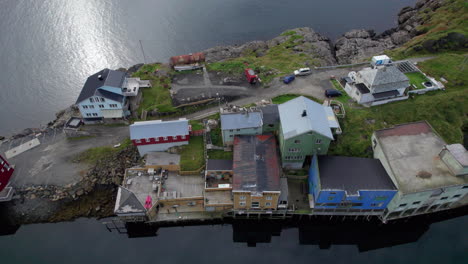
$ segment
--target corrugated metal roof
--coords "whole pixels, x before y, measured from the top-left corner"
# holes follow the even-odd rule
[[[468,152],[463,145],[459,144],[450,144],[452,145],[447,145],[446,147],[458,162],[463,166],[468,166]]]
[[[136,122],[130,126],[130,139],[138,139],[158,137],[162,137],[182,135],[189,135],[189,129],[188,120],[164,121],[158,120],[153,121]]]
[[[300,96],[278,106],[282,130],[285,138],[286,139],[312,131],[316,132],[333,140],[333,136],[327,119],[327,115],[322,105],[302,96]],[[302,116],[305,110],[306,116]]]
[[[125,73],[123,72],[110,70],[106,68],[88,77],[84,85],[76,102],[76,104],[80,103],[80,102],[89,98],[96,95],[96,93],[100,87],[105,86],[117,87],[121,88],[123,81],[125,77]],[[105,97],[109,94],[103,94],[100,96],[113,100],[115,99]],[[100,74],[102,78],[98,78]]]
[[[226,171],[229,171],[233,169],[233,160],[229,160],[213,159],[208,159],[207,162],[206,170]]]
[[[318,160],[321,189],[324,190],[328,189],[333,190],[344,190],[348,192],[348,194],[357,194],[359,190],[396,190],[396,187],[386,172],[379,159],[336,156],[318,156]]]
[[[261,127],[263,124],[261,112],[239,112],[241,113],[236,113],[222,114],[220,118],[221,120],[221,130],[233,129],[237,129],[250,128]]]
[[[277,148],[275,136],[271,134],[267,135],[247,136],[237,136],[234,138],[233,179],[233,191],[246,191],[257,192],[259,193],[265,191],[280,191],[280,179],[279,154]]]

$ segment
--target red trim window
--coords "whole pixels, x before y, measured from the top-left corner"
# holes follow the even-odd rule
[[[140,144],[141,142],[141,140],[140,139],[137,139],[136,138],[135,143]]]

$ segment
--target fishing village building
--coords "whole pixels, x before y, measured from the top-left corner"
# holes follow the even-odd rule
[[[221,127],[223,143],[225,145],[232,145],[236,135],[257,135],[262,134],[262,128],[263,124],[262,115],[261,111],[254,109],[240,108],[234,107],[232,108],[227,108],[221,109],[221,114],[220,118],[221,122]]]
[[[308,180],[309,186],[309,201],[311,209],[314,209],[314,213],[326,214],[349,215],[381,215],[398,190],[388,175],[378,159],[352,157],[332,156],[314,156],[311,163]]]
[[[0,202],[7,201],[11,200],[12,197],[14,192],[13,188],[9,186],[9,183],[14,171],[14,170],[13,166],[8,163],[6,159],[4,159],[0,154]]]
[[[374,152],[374,158],[379,159],[390,177],[399,190],[397,194],[386,209],[382,219],[387,220],[438,211],[451,208],[453,204],[461,200],[468,192],[468,152],[461,144],[447,145],[426,121],[417,122],[399,125],[391,128],[375,131],[372,137],[372,145]]]
[[[152,121],[136,122],[130,126],[130,138],[133,144],[137,147],[141,157],[150,152],[165,151],[172,147],[185,145],[189,143],[190,133],[189,121],[182,117],[181,119],[173,121],[164,121],[158,120]]]

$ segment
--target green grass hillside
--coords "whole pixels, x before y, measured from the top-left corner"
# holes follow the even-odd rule
[[[464,0],[446,0],[441,7],[433,11],[429,8],[420,11],[419,15],[423,20],[423,24],[417,28],[422,33],[403,45],[402,47],[389,52],[389,54],[396,59],[412,56],[416,56],[438,52],[448,51],[452,52],[456,50],[463,52],[467,52],[468,30],[468,1]]]

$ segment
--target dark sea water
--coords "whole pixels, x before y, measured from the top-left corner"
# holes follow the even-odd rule
[[[266,40],[274,37],[286,29],[308,26],[333,39],[353,28],[371,28],[380,32],[397,25],[397,14],[402,7],[415,4],[416,0],[299,0],[293,1],[277,0],[110,0],[0,0],[0,135],[7,135],[29,127],[37,127],[52,120],[56,112],[74,103],[87,76],[107,67],[112,68],[127,67],[144,61],[140,45],[141,40],[147,61],[166,61],[170,56],[192,52],[223,44],[237,44],[252,40]]]
[[[102,224],[95,220],[81,219],[74,222],[22,226],[13,236],[0,236],[0,255],[1,263],[45,263],[49,264],[60,263],[223,263],[335,263],[371,263],[450,264],[455,263],[466,264],[468,260],[467,216],[433,224],[427,232],[419,232],[418,226],[404,230],[395,229],[400,233],[400,242],[392,244],[390,240],[395,238],[386,233],[375,232],[374,236],[383,238],[380,243],[388,241],[389,246],[377,249],[360,252],[356,244],[366,242],[372,246],[373,242],[359,240],[356,235],[350,235],[351,230],[342,230],[335,235],[353,240],[357,243],[334,243],[321,250],[318,244],[310,243],[304,236],[314,237],[314,234],[305,234],[299,228],[288,228],[276,233],[277,236],[250,233],[246,234],[229,225],[160,228],[155,237],[129,238],[126,235],[107,231]],[[256,247],[251,247],[242,239],[246,237],[260,239],[268,238],[269,243],[256,243]],[[414,232],[418,238],[417,242],[411,242]],[[366,235],[365,228],[359,231],[362,236]]]

